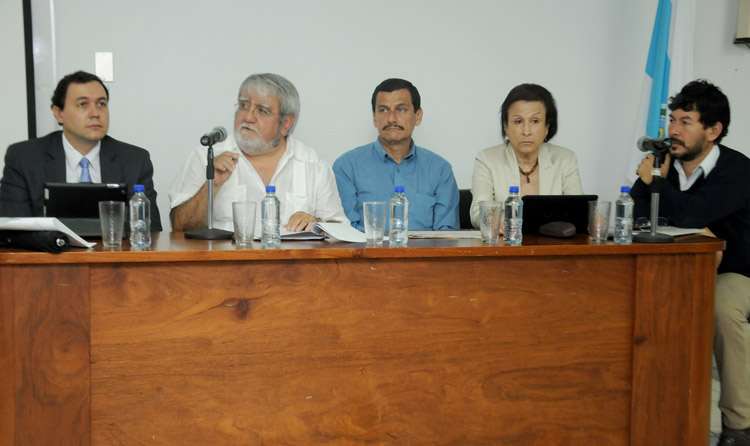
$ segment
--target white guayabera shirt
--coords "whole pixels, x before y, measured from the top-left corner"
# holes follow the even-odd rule
[[[287,140],[287,147],[279,162],[270,184],[276,186],[276,194],[280,201],[281,224],[284,225],[295,212],[303,211],[323,220],[349,223],[341,204],[333,172],[329,164],[320,159],[316,151],[290,136]],[[256,171],[237,146],[231,133],[226,140],[214,146],[214,158],[227,150],[240,154],[236,168],[228,179],[220,188],[214,199],[212,226],[215,228],[233,231],[232,203],[238,201],[250,201],[258,203],[256,214],[256,232],[260,231],[260,203],[265,195],[265,185]],[[170,206],[174,208],[193,197],[206,181],[207,147],[198,147],[190,155],[175,179],[169,192]]]

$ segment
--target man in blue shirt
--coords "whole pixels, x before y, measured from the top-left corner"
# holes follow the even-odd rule
[[[420,104],[420,96],[416,88],[408,81],[401,79],[387,79],[377,86],[372,96],[373,121],[380,137],[374,142],[351,150],[337,159],[333,169],[344,210],[353,227],[364,230],[363,203],[367,201],[388,201],[393,196],[395,186],[404,186],[409,205],[409,230],[459,229],[458,203],[459,194],[451,165],[441,157],[431,151],[415,145],[411,137],[415,126],[420,124],[423,113]]]

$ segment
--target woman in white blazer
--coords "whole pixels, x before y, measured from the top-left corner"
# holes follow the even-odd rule
[[[548,143],[557,132],[557,112],[554,99],[549,91],[543,87],[535,84],[522,84],[512,88],[501,107],[502,135],[505,143],[480,151],[476,157],[472,180],[472,189],[471,222],[474,227],[479,227],[479,202],[484,201],[504,201],[508,196],[510,186],[519,186],[521,196],[528,195],[579,195],[583,193],[575,153],[567,149]]]

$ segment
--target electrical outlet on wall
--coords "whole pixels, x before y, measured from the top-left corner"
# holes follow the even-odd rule
[[[113,52],[95,52],[95,67],[96,75],[104,81],[109,82],[114,82],[113,59]]]

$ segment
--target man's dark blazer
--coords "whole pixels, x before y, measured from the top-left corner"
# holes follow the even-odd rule
[[[6,154],[3,175],[0,181],[0,216],[11,217],[43,217],[43,187],[45,182],[66,182],[66,160],[62,140],[62,132],[58,131],[40,138],[14,144],[8,147]],[[151,203],[151,231],[161,231],[162,227],[157,204],[157,195],[153,183],[153,167],[147,150],[105,136],[101,143],[100,155],[101,177],[103,183],[125,183],[128,188],[128,196],[133,196],[133,184],[144,184],[145,192]]]

